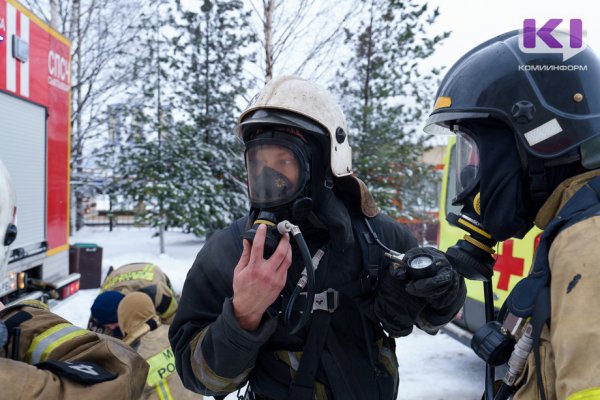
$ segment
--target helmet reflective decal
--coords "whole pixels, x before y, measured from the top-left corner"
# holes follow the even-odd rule
[[[450,107],[452,102],[450,97],[447,97],[441,96],[437,98],[433,109],[434,111],[440,108],[446,108]]]
[[[532,146],[560,133],[563,131],[559,123],[556,118],[555,118],[530,131],[524,133],[524,136],[530,146]]]

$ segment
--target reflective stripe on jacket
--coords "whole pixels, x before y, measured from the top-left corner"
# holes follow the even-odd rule
[[[146,400],[173,400],[202,399],[202,397],[195,393],[184,388],[180,378],[176,373],[175,358],[168,340],[168,325],[161,325],[156,329],[147,333],[139,339],[138,345],[134,345],[138,353],[145,359],[149,366],[149,370],[143,397]]]
[[[124,400],[139,399],[143,390],[148,367],[142,358],[122,342],[113,338],[81,329],[49,311],[42,305],[30,303],[27,305],[16,305],[0,312],[0,318],[9,326],[15,325],[20,328],[18,360],[3,358],[13,353],[13,341],[9,340],[6,354],[0,350],[0,385],[2,392],[1,397],[8,399],[73,399]],[[80,383],[52,369],[41,369],[32,364],[38,364],[42,367],[49,362],[55,362],[76,372],[97,376],[101,369],[109,375],[114,376],[105,381],[91,384]]]

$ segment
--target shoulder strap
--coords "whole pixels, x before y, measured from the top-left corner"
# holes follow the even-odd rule
[[[383,249],[378,245],[378,235],[380,227],[375,218],[366,218],[353,216],[352,227],[359,246],[360,246],[362,259],[363,271],[361,278],[368,278],[368,283],[362,279],[362,287],[366,283],[370,284],[370,290],[374,290],[377,286],[379,278],[383,271],[385,258],[383,253]]]
[[[233,221],[230,228],[233,238],[234,246],[235,244],[237,250],[241,253],[243,252],[243,245],[242,243],[243,237],[242,233],[238,224],[244,218]]]
[[[305,400],[314,398],[314,383],[321,356],[325,347],[326,339],[329,334],[329,327],[331,319],[331,313],[324,311],[318,311],[314,313],[305,343],[303,352],[297,372],[290,387],[289,400]]]
[[[586,184],[567,202],[560,212],[548,225],[542,235],[537,249],[532,270],[527,277],[519,281],[506,300],[507,306],[511,313],[524,318],[531,316],[539,293],[550,281],[550,276],[548,254],[554,238],[564,229],[591,216],[600,215],[600,177],[597,177]]]
[[[289,399],[295,400],[314,399],[314,382],[319,365],[323,366],[329,379],[332,390],[343,398],[354,400],[367,398],[353,375],[347,356],[337,339],[334,332],[329,329],[332,316],[331,312],[320,310],[314,312],[298,370],[290,387]],[[352,216],[353,233],[361,250],[362,270],[361,277],[339,288],[339,292],[349,298],[371,293],[376,289],[379,277],[383,271],[385,258],[382,249],[377,243],[378,224],[374,218],[361,218]],[[362,326],[366,345],[374,372],[378,369],[373,364],[378,360],[370,347],[376,344],[370,342],[371,336],[361,309],[357,306],[357,312],[361,314]]]

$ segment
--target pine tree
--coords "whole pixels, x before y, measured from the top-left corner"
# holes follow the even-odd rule
[[[180,123],[176,128],[177,134],[168,140],[167,145],[173,158],[173,166],[179,173],[174,174],[171,182],[172,188],[176,195],[168,200],[167,207],[171,215],[170,220],[176,222],[176,226],[182,227],[185,231],[200,235],[209,234],[213,231],[223,227],[242,215],[247,211],[247,204],[244,181],[231,174],[236,172],[242,174],[244,166],[243,159],[240,155],[244,150],[232,150],[230,145],[219,146],[205,143],[199,140],[197,132],[194,127]]]
[[[131,48],[138,53],[129,91],[128,101],[120,106],[120,124],[129,126],[127,133],[119,135],[119,150],[114,150],[107,156],[118,159],[115,175],[119,192],[135,202],[141,220],[157,228],[177,227],[201,236],[225,226],[247,211],[243,147],[232,133],[239,111],[238,102],[250,85],[243,77],[243,64],[254,57],[245,50],[254,36],[248,31],[247,14],[239,0],[212,2],[206,0],[199,11],[190,11],[177,2],[172,9],[168,1],[157,2],[155,14],[141,17],[142,31]]]
[[[172,39],[165,34],[172,22],[172,9],[167,0],[160,0],[140,14],[136,28],[138,33],[129,46],[127,54],[119,54],[126,63],[133,63],[129,67],[131,72],[125,101],[109,108],[106,118],[109,129],[108,145],[98,151],[103,167],[108,171],[111,193],[120,195],[127,200],[128,205],[134,204],[139,222],[145,223],[160,230],[166,226],[175,226],[172,215],[166,207],[167,202],[176,195],[171,182],[173,172],[167,139],[174,134],[172,77],[170,73],[175,64],[172,49]]]
[[[184,175],[177,178],[177,193],[183,201],[178,202],[179,213],[185,220],[180,222],[186,229],[198,234],[209,233],[228,224],[234,219],[244,214],[247,210],[243,148],[234,136],[233,129],[240,111],[238,102],[251,84],[244,76],[244,62],[252,61],[255,55],[246,50],[254,38],[248,23],[249,12],[245,11],[240,0],[225,0],[215,1],[205,0],[199,11],[184,10],[179,4],[182,17],[177,28],[183,33],[178,42],[177,52],[181,55],[178,69],[176,97],[176,108],[185,115],[176,128],[177,141],[173,145],[174,157],[177,161],[177,169]]]
[[[339,89],[345,111],[355,138],[353,144],[355,159],[354,163],[360,177],[364,179],[383,210],[394,217],[423,217],[428,204],[433,206],[437,198],[424,197],[423,182],[430,182],[435,188],[438,178],[433,168],[423,164],[421,160],[427,138],[420,133],[422,118],[432,96],[431,85],[439,71],[433,70],[431,74],[424,75],[419,72],[420,62],[432,54],[437,44],[447,37],[448,33],[428,37],[425,33],[438,15],[437,9],[429,14],[427,4],[419,5],[414,1],[380,0],[369,0],[357,29],[347,31],[347,44],[353,47],[353,56],[338,72]]]

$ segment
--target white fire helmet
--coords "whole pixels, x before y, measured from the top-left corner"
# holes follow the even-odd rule
[[[8,262],[10,246],[14,241],[16,237],[16,229],[15,225],[16,211],[16,196],[7,170],[2,161],[0,159],[0,280],[4,279],[6,274],[6,267]]]
[[[314,133],[326,131],[330,140],[330,164],[332,173],[336,177],[352,175],[352,155],[348,137],[348,130],[345,117],[340,107],[334,97],[324,89],[312,82],[296,76],[282,76],[271,80],[253,99],[245,110],[240,115],[236,129],[236,134],[245,142],[244,133],[245,127],[262,124],[292,126]],[[261,110],[281,112],[283,117],[279,120],[270,113],[265,113],[265,118],[261,119]],[[305,118],[318,123],[319,127],[317,125],[307,124]],[[294,120],[294,114],[304,117]]]

